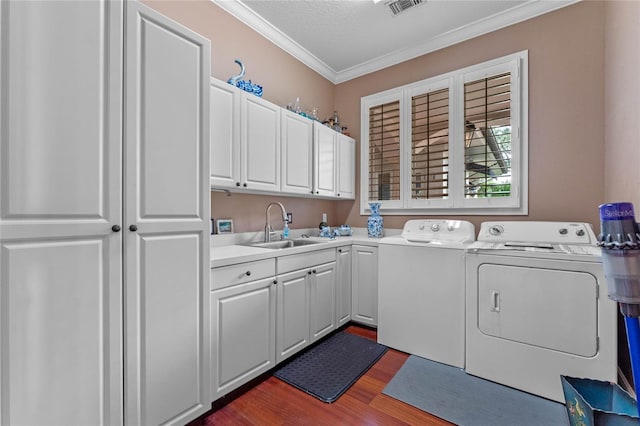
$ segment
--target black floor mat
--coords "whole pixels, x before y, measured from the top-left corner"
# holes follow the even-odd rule
[[[334,402],[386,352],[387,348],[369,339],[345,332],[339,332],[300,354],[273,373],[274,376],[325,402]]]

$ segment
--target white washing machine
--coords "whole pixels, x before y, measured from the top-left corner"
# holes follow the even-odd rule
[[[561,375],[617,382],[617,305],[607,297],[607,284],[604,278],[599,248],[595,246],[596,238],[589,224],[553,222],[486,222],[481,225],[478,241],[468,247],[466,259],[466,298],[467,308],[466,331],[466,373],[487,379],[556,401],[565,402],[560,381]]]
[[[465,249],[475,238],[475,227],[471,222],[444,220],[409,220],[404,226],[401,236],[382,238],[378,246],[378,342],[395,349],[460,368],[464,367],[465,293]]]

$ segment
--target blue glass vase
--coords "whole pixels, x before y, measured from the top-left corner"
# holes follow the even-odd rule
[[[383,217],[379,214],[381,203],[369,203],[371,214],[368,218],[367,225],[368,232],[368,236],[374,238],[378,238],[382,237],[383,233],[383,226],[384,222]]]

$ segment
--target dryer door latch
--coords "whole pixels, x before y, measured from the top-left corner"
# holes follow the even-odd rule
[[[500,312],[500,292],[496,290],[492,290],[490,294],[490,311],[493,312]]]

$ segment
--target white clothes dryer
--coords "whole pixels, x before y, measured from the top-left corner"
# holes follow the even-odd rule
[[[378,342],[395,349],[460,368],[464,367],[465,270],[464,265],[465,249],[475,238],[475,227],[471,222],[444,220],[410,220],[405,223],[401,236],[382,238],[378,246]]]
[[[617,382],[617,304],[608,298],[599,249],[595,246],[596,238],[589,224],[553,222],[485,222],[481,226],[477,241],[468,247],[466,259],[466,299],[467,307],[466,330],[466,372],[487,379],[564,403],[560,375]]]

